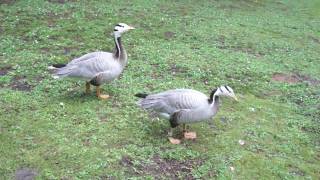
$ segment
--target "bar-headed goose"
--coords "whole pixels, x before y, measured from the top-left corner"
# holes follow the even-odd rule
[[[183,124],[184,134],[185,139],[196,139],[196,132],[188,132],[186,129],[185,124],[192,123],[200,122],[211,118],[217,113],[219,106],[219,96],[226,96],[231,97],[237,100],[237,99],[231,87],[227,86],[220,86],[219,88],[215,89],[211,92],[210,97],[208,97],[204,94],[198,91],[190,89],[180,89],[170,90],[155,94],[150,95],[141,93],[136,94],[135,96],[141,98],[138,102],[139,106],[144,109],[152,112],[156,112],[158,116],[169,120],[171,127],[169,133],[169,139],[171,143],[175,144],[179,144],[180,140],[172,137],[173,128],[177,127],[179,124]]]
[[[117,78],[121,74],[125,67],[127,63],[127,54],[121,42],[121,37],[122,33],[126,32],[135,28],[123,23],[118,23],[114,28],[114,34],[115,48],[112,53],[108,52],[91,52],[73,60],[67,64],[56,64],[49,67],[49,69],[53,70],[53,77],[55,78],[72,77],[84,79],[86,82],[86,93],[90,93],[90,84],[96,87],[96,94],[100,99],[106,99],[110,96],[101,94],[100,90],[100,86],[104,83],[109,82]]]

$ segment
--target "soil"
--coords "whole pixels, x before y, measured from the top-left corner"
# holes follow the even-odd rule
[[[261,57],[265,56],[265,54],[256,50],[251,47],[248,47],[251,45],[226,45],[225,42],[225,36],[221,35],[215,40],[219,42],[219,45],[216,47],[220,49],[225,49],[235,51],[242,52],[247,54],[252,55],[258,58]]]
[[[320,44],[320,38],[318,38],[313,36],[309,36],[310,39],[314,42]]]
[[[78,51],[80,49],[73,47],[64,47],[64,55],[67,55],[75,51]]]
[[[7,66],[0,68],[0,76],[4,76],[13,68],[10,66]]]
[[[174,38],[175,34],[174,32],[168,31],[164,33],[165,40],[166,39],[168,40]]]
[[[29,168],[22,168],[18,170],[15,173],[15,179],[18,180],[34,180],[38,173],[34,170]]]
[[[305,176],[305,172],[297,167],[292,165],[289,165],[289,169],[290,173],[296,176]]]
[[[25,77],[23,76],[15,76],[11,81],[10,85],[9,85],[13,90],[24,91],[30,91],[32,90],[32,86],[27,82]]]
[[[315,79],[310,77],[306,75],[302,75],[298,73],[289,74],[279,73],[275,73],[274,75],[273,73],[272,80],[275,81],[282,82],[292,84],[302,82],[306,82],[310,85],[318,85],[320,84],[320,80]]]
[[[48,0],[48,2],[53,3],[65,4],[67,1],[68,0]]]
[[[132,158],[128,156],[125,156],[121,159],[120,164],[126,167],[131,171],[129,172],[133,172],[136,174],[142,174],[140,175],[148,174],[152,175],[154,177],[159,178],[163,177],[171,179],[181,178],[181,174],[183,173],[184,175],[183,179],[194,179],[194,178],[191,173],[194,168],[201,165],[204,161],[200,159],[189,159],[182,161],[177,160],[173,159],[168,159],[162,158],[158,155],[154,155],[151,159],[152,163],[142,163],[138,165],[134,164]]]
[[[187,68],[186,68],[179,66],[175,65],[177,64],[172,64],[170,70],[172,73],[174,75],[182,73],[186,73],[188,71]]]
[[[0,5],[3,4],[12,5],[14,2],[15,4],[15,0],[0,0]]]

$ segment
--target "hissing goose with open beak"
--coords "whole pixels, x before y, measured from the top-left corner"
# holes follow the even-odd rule
[[[215,89],[211,92],[210,97],[208,97],[204,94],[198,91],[190,89],[182,89],[170,90],[163,92],[151,95],[140,93],[134,96],[141,98],[138,102],[139,106],[144,109],[152,112],[156,112],[158,116],[169,120],[171,127],[169,134],[169,139],[171,143],[175,144],[179,144],[180,140],[172,137],[173,128],[177,127],[178,125],[183,124],[184,128],[184,137],[187,139],[196,139],[196,132],[187,132],[185,124],[199,122],[211,119],[218,111],[220,102],[219,97],[224,96],[231,97],[237,100],[237,99],[231,87],[227,86],[220,86],[219,88]]]
[[[108,52],[91,52],[73,60],[67,64],[55,64],[49,67],[49,69],[53,70],[53,77],[55,78],[72,77],[84,79],[86,82],[86,93],[90,93],[90,85],[96,86],[96,94],[99,98],[103,99],[107,99],[110,95],[103,95],[100,91],[100,87],[103,83],[110,82],[117,78],[123,71],[127,63],[127,54],[123,46],[121,41],[121,37],[122,33],[126,32],[135,28],[123,23],[118,23],[114,28],[114,34],[115,48],[112,53]]]

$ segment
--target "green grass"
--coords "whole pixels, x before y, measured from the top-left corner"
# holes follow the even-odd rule
[[[16,170],[29,167],[38,173],[37,179],[100,179],[109,178],[122,179],[130,177],[134,179],[173,178],[250,179],[320,179],[320,111],[319,107],[320,53],[320,26],[319,1],[313,0],[302,2],[295,0],[272,1],[267,0],[215,1],[146,1],[142,0],[126,1],[73,1],[61,3],[38,0],[0,3],[0,106],[0,179],[14,178]],[[138,92],[156,92],[173,88],[193,88],[208,94],[212,88],[227,84],[231,86],[240,98],[239,104],[223,97],[221,110],[212,121],[196,124],[190,127],[198,133],[197,141],[185,141],[180,145],[170,145],[165,137],[170,124],[165,121],[152,121],[148,114],[136,107],[134,94]],[[129,55],[129,64],[120,79],[102,88],[113,97],[107,101],[99,101],[94,95],[84,96],[84,83],[71,80],[57,81],[51,78],[46,68],[50,63],[63,63],[91,51],[102,50],[111,51],[114,46],[111,34],[114,24],[122,22],[132,25],[138,29],[123,35],[123,41]],[[301,78],[296,83],[274,82],[271,77],[276,73],[293,74]],[[237,142],[241,139],[247,143],[242,146]],[[230,171],[231,165],[236,170]]]

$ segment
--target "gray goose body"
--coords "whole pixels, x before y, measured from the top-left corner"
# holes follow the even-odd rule
[[[121,56],[117,59],[113,53],[105,52],[93,52],[82,56],[79,58],[75,59],[70,62],[64,67],[57,69],[53,76],[60,78],[65,77],[72,77],[84,79],[86,81],[91,81],[96,77],[97,83],[101,84],[112,81],[118,77],[123,71],[127,63],[127,56],[124,51]]]
[[[159,116],[169,120],[174,118],[175,123],[179,124],[184,123],[193,123],[201,121],[210,119],[215,115],[218,110],[219,106],[219,96],[216,96],[212,101],[204,94],[198,91],[190,89],[177,89],[175,90],[170,90],[156,94],[149,95],[139,101],[138,105],[144,109],[151,111],[158,112]]]
[[[114,31],[115,50],[112,53],[108,52],[92,52],[84,55],[78,58],[74,59],[67,64],[58,64],[50,66],[49,69],[53,70],[53,77],[57,79],[67,77],[78,78],[82,79],[86,81],[86,92],[89,93],[90,91],[90,84],[96,86],[97,86],[96,91],[97,96],[102,99],[107,99],[110,95],[102,95],[100,92],[100,85],[114,80],[120,76],[128,62],[127,54],[122,44],[121,39],[121,34],[134,28],[123,23],[120,23],[115,26]]]
[[[159,117],[162,117],[169,120],[171,128],[168,134],[169,136],[169,141],[173,144],[179,144],[181,141],[172,137],[173,133],[173,128],[177,127],[178,125],[183,124],[184,136],[185,139],[196,139],[196,132],[189,132],[184,124],[200,122],[211,119],[217,112],[219,108],[220,103],[219,96],[227,96],[237,99],[231,87],[227,86],[220,86],[220,87],[212,91],[209,97],[202,93],[198,91],[190,89],[180,89],[170,90],[155,94],[150,95],[141,93],[136,94],[137,97],[142,98],[138,101],[138,105],[145,110],[157,113]]]

